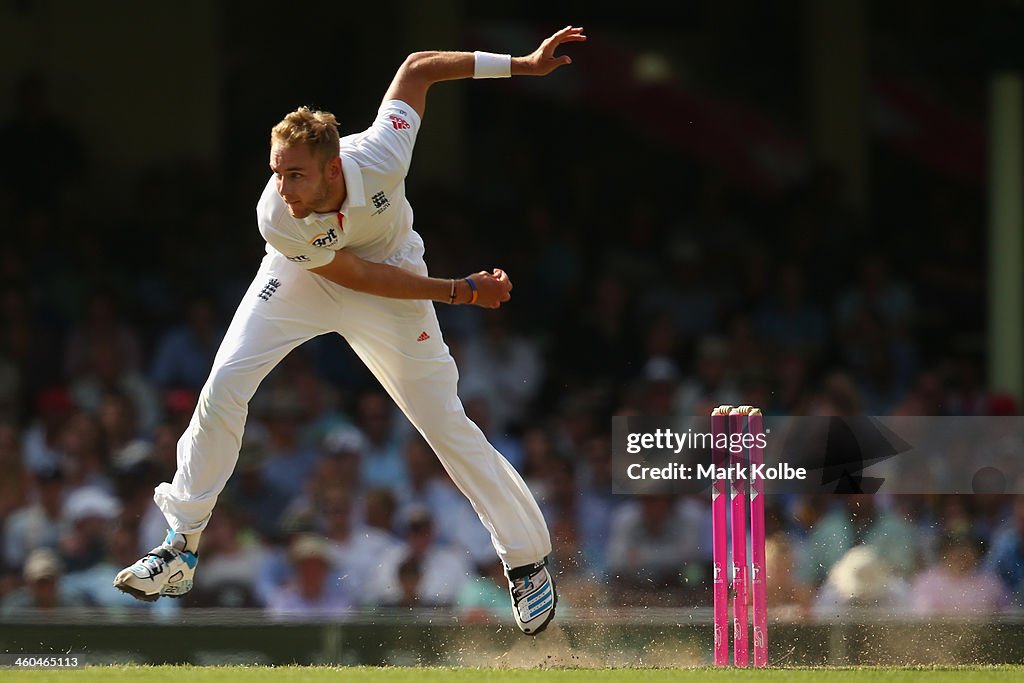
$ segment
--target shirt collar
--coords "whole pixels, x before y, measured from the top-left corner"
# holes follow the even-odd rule
[[[346,198],[338,212],[343,215],[347,215],[351,209],[365,206],[366,201],[363,180],[361,170],[357,162],[342,153],[340,156],[346,188]],[[303,219],[306,224],[310,225],[327,217],[334,217],[336,213],[332,212],[327,214],[312,213]]]
[[[346,198],[340,210],[341,214],[347,214],[350,208],[357,208],[365,206],[365,194],[362,173],[358,163],[343,153],[340,156],[346,184]]]

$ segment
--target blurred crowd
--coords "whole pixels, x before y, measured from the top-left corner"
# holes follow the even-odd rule
[[[710,605],[710,507],[704,497],[612,496],[610,444],[612,415],[706,415],[713,405],[747,403],[784,415],[1017,415],[1014,399],[987,391],[983,377],[984,269],[979,238],[984,218],[969,190],[938,185],[904,199],[917,207],[917,223],[892,231],[844,206],[841,173],[823,166],[778,197],[751,197],[712,172],[675,157],[629,178],[603,164],[596,146],[561,164],[556,187],[542,168],[555,131],[532,130],[529,123],[468,129],[486,149],[489,135],[510,137],[505,171],[471,157],[474,181],[463,196],[429,185],[428,169],[414,168],[409,191],[433,273],[447,276],[501,265],[517,283],[512,303],[497,311],[437,305],[446,339],[460,367],[460,394],[467,411],[535,491],[552,532],[560,592],[567,609],[615,605]],[[46,161],[44,169],[0,168],[0,214],[8,223],[0,256],[0,607],[5,619],[29,608],[88,606],[169,614],[194,607],[251,605],[288,617],[343,616],[358,608],[445,606],[484,619],[508,614],[507,589],[487,533],[428,447],[340,338],[317,338],[296,351],[267,378],[253,402],[236,470],[203,536],[195,589],[182,601],[137,602],[110,587],[115,572],[161,541],[165,522],[151,500],[153,486],[174,476],[176,439],[185,431],[221,336],[263,250],[251,211],[262,185],[196,164],[154,169],[123,188],[100,184],[69,127],[48,109],[41,83],[25,81],[15,117],[0,129],[0,142],[18,158]],[[1021,605],[1024,588],[1024,501],[1005,495],[780,497],[769,500],[769,583],[773,608],[796,617],[831,614],[850,605],[873,605],[908,614],[992,614]],[[595,116],[588,134],[619,140],[630,135]],[[660,159],[657,141],[635,139],[634,153]],[[572,114],[533,101],[540,122]],[[73,163],[51,166],[70,149]]]

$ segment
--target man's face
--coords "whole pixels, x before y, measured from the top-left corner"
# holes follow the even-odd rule
[[[334,160],[325,165],[314,156],[307,145],[299,144],[288,146],[276,142],[271,146],[270,166],[275,175],[277,191],[285,202],[291,215],[296,218],[304,218],[314,212],[324,213],[338,209],[328,205],[329,184],[326,172]]]
[[[57,587],[56,578],[51,576],[47,576],[38,579],[29,583],[29,588],[35,600],[35,607],[40,608],[52,608],[56,607],[57,599]]]
[[[313,600],[320,597],[324,590],[329,568],[328,562],[320,557],[307,557],[298,561],[296,565],[296,575],[299,591],[306,600]]]

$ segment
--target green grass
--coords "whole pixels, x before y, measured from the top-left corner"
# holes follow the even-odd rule
[[[513,683],[542,680],[546,683],[686,683],[710,680],[733,681],[838,681],[955,682],[959,683],[1012,677],[1018,680],[1024,677],[1024,666],[928,667],[913,668],[885,667],[773,669],[768,670],[636,668],[602,669],[532,669],[444,668],[292,667],[252,667],[98,666],[77,670],[3,671],[4,678],[37,681],[94,681],[106,683],[124,681],[153,683],[159,681],[197,683],[231,683],[235,681],[354,683],[435,683],[460,682]]]

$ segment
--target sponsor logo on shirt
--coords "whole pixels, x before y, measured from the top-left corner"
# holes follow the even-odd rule
[[[294,256],[285,257],[290,261],[298,263],[311,261],[309,257],[305,255],[298,255]]]
[[[390,201],[383,191],[381,191],[371,196],[372,205],[377,209],[372,215],[378,215],[390,207]]]
[[[315,247],[325,248],[334,244],[338,239],[336,230],[332,228],[328,228],[326,232],[321,232],[314,236],[308,243]]]
[[[281,282],[275,278],[271,278],[268,282],[257,295],[257,297],[265,301],[269,301],[270,297],[274,294],[281,285]]]
[[[403,118],[395,114],[390,114],[388,117],[392,124],[395,130],[405,130],[410,128],[410,124]]]

